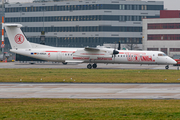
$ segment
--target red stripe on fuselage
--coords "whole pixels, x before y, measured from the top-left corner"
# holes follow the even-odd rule
[[[119,52],[119,54],[124,54],[124,52]]]
[[[68,53],[74,53],[76,51],[44,51],[47,52],[55,52]]]
[[[47,52],[61,52],[59,51],[44,51]]]
[[[61,53],[75,53],[75,51],[61,51]]]
[[[89,53],[81,53],[81,55],[104,55],[106,54],[101,54]]]

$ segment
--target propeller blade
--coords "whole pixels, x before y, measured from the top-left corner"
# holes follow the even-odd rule
[[[119,40],[118,49],[119,51],[121,48],[121,44]]]
[[[120,52],[116,51],[116,43],[115,41],[115,46],[113,52],[114,61],[117,53],[118,55],[119,53]]]
[[[114,55],[119,54],[119,51],[113,50],[113,53]]]

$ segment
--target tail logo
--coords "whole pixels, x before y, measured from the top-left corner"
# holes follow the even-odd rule
[[[21,34],[17,34],[14,39],[17,44],[22,44],[24,41],[24,36]]]

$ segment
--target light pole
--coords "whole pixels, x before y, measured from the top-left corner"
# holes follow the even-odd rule
[[[4,39],[4,25],[3,27],[4,23],[4,0],[2,0],[2,41],[0,42],[2,42],[1,46],[3,55],[3,61],[4,59],[4,46],[5,48]]]

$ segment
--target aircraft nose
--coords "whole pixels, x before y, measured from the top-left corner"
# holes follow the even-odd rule
[[[177,62],[173,59],[171,59],[171,64],[177,64]]]

